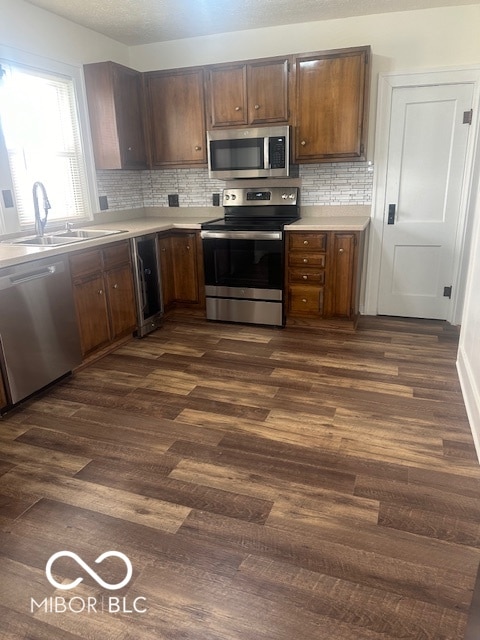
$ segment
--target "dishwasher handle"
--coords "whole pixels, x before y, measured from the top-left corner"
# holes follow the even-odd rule
[[[63,262],[56,262],[58,263],[51,264],[35,269],[17,271],[0,277],[0,290],[3,290],[15,287],[15,286],[51,276],[64,270],[64,266]]]
[[[33,271],[29,273],[23,274],[20,276],[10,277],[10,281],[13,286],[49,276],[55,273],[57,269],[55,265],[52,265],[38,271]]]

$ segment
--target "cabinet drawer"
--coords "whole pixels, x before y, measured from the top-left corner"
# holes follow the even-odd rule
[[[103,255],[104,267],[107,270],[130,261],[129,243],[125,241],[106,246],[102,251]]]
[[[295,267],[289,269],[288,275],[289,279],[289,282],[295,283],[314,284],[321,285],[325,284],[325,271],[323,270]]]
[[[327,239],[327,233],[317,233],[307,232],[303,233],[297,232],[291,232],[289,235],[289,250],[322,251],[326,251]]]
[[[312,253],[290,252],[288,260],[289,266],[294,267],[307,266],[312,267],[316,267],[321,269],[325,269],[326,259],[326,254],[316,253]]]
[[[80,278],[102,271],[102,259],[101,250],[95,249],[73,254],[69,257],[70,266],[72,278]]]
[[[296,314],[294,313],[317,315],[323,313],[324,295],[324,287],[293,285],[289,287],[289,313]]]

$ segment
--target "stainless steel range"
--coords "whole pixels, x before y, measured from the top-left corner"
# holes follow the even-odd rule
[[[201,233],[204,253],[206,306],[207,319],[278,326],[285,326],[284,303],[284,226],[299,218],[299,195],[297,187],[248,188],[224,189],[223,194],[224,217],[203,224]]]

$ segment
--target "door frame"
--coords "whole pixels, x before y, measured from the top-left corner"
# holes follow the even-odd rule
[[[381,262],[382,258],[387,172],[388,149],[393,90],[399,88],[469,83],[473,85],[473,118],[471,128],[466,155],[465,170],[454,255],[454,267],[451,304],[447,319],[451,324],[461,324],[468,261],[469,241],[467,234],[469,218],[472,214],[472,185],[475,156],[480,150],[476,145],[477,131],[480,125],[480,66],[466,68],[444,69],[407,73],[380,73],[378,80],[377,112],[375,138],[373,195],[368,248],[364,315],[378,315],[378,308]]]

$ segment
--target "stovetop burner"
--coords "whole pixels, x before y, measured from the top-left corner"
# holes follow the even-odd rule
[[[296,216],[294,217],[268,218],[261,218],[247,217],[221,218],[204,223],[201,226],[202,229],[218,230],[282,230],[284,226],[293,222],[300,218]]]
[[[299,219],[298,187],[270,187],[266,189],[245,188],[225,189],[223,193],[223,201],[225,217],[201,224],[201,229],[220,230],[282,230],[284,226]]]

